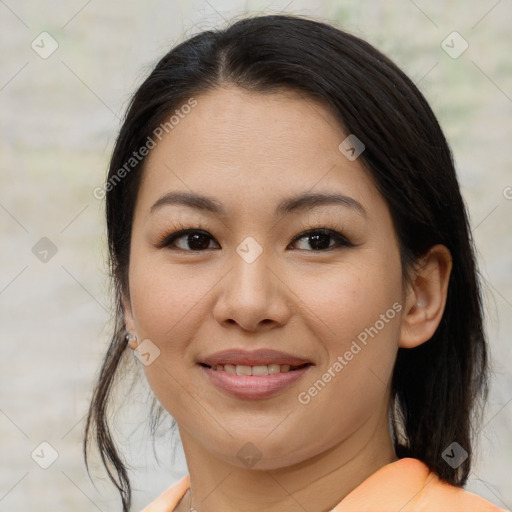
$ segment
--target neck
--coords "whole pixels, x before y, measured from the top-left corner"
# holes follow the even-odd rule
[[[355,432],[338,444],[311,458],[295,465],[266,470],[241,468],[225,462],[214,456],[189,436],[187,431],[179,429],[187,461],[191,484],[190,492],[186,494],[176,511],[191,510],[198,512],[233,512],[243,510],[249,512],[294,512],[305,510],[316,512],[330,510],[369,476],[385,465],[397,460],[389,432],[386,413],[376,422],[375,417],[371,418]]]

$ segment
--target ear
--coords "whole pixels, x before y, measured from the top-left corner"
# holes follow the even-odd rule
[[[449,279],[452,267],[452,255],[446,246],[438,244],[432,247],[425,256],[420,259],[408,286],[399,341],[399,348],[413,348],[429,340],[435,332],[442,318],[446,302]]]
[[[138,345],[137,341],[137,337],[135,333],[135,323],[133,320],[132,306],[129,299],[123,295],[121,298],[121,305],[123,309],[123,313],[124,319],[126,325],[126,329],[129,334],[128,341],[128,345],[132,350],[136,350]]]
[[[126,326],[126,330],[135,335],[135,325],[132,312],[130,299],[124,295],[121,298],[121,304],[123,311],[124,318]],[[130,346],[134,344],[130,341],[131,345]]]

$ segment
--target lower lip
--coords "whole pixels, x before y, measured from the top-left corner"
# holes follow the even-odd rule
[[[210,381],[220,390],[232,396],[243,399],[261,399],[270,397],[288,388],[301,379],[312,365],[309,365],[299,369],[287,372],[270,375],[256,376],[233,375],[224,371],[219,371],[199,365]]]

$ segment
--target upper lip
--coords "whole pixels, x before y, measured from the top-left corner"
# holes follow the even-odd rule
[[[283,352],[270,349],[260,349],[252,351],[248,351],[240,349],[229,349],[223,351],[217,352],[204,358],[200,362],[209,366],[228,364],[253,366],[275,364],[295,366],[301,366],[312,361]]]

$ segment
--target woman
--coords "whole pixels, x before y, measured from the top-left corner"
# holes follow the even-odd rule
[[[156,398],[178,425],[189,473],[144,510],[148,512],[196,510],[208,511],[501,510],[489,502],[462,489],[470,472],[472,457],[471,429],[477,400],[486,396],[487,358],[479,288],[467,217],[449,148],[432,110],[412,82],[387,58],[369,44],[334,27],[310,19],[280,15],[242,19],[224,30],[203,32],[182,43],[164,56],[135,94],[116,143],[105,188],[109,246],[118,307],[117,323],[89,411],[84,449],[87,461],[87,437],[93,434],[111,478],[121,493],[124,512],[130,509],[131,491],[127,472],[116,449],[107,420],[108,400],[114,379],[131,349],[138,358]]]

